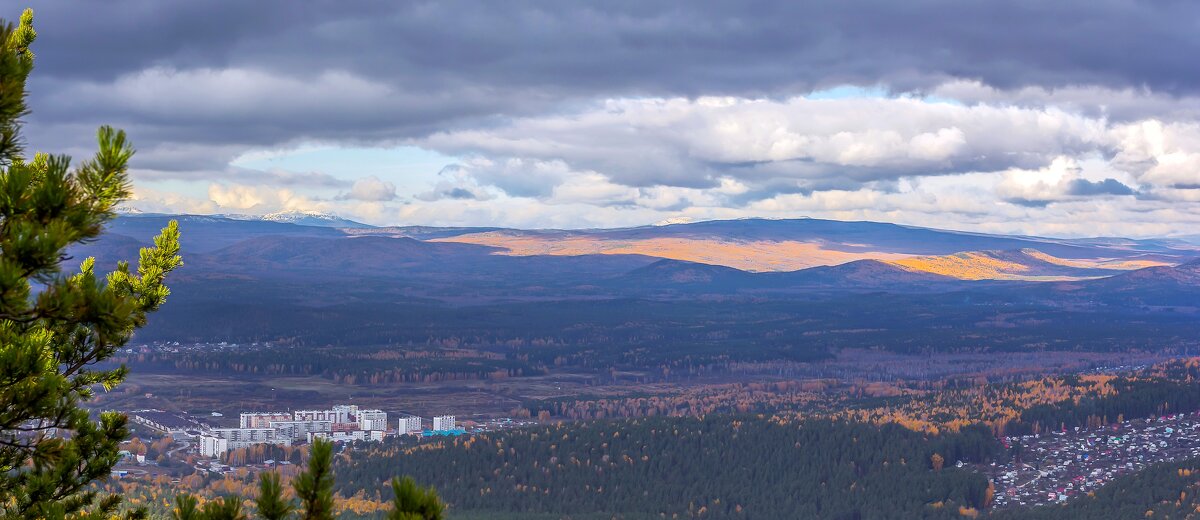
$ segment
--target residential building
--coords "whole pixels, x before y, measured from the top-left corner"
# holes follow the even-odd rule
[[[294,441],[302,441],[307,439],[307,434],[311,432],[328,432],[332,431],[332,422],[328,421],[298,421],[289,420],[285,421],[272,421],[269,425],[275,432],[275,438],[288,438]]]
[[[308,434],[308,442],[312,443],[314,439],[325,439],[335,443],[338,442],[363,441],[368,440],[368,432],[359,430],[357,431],[333,432],[314,432]]]
[[[420,434],[423,428],[422,423],[422,418],[418,416],[408,416],[406,417],[401,417],[398,422],[397,435]]]
[[[337,423],[338,414],[332,410],[300,410],[293,412],[292,420],[301,421],[328,421],[332,423]]]
[[[387,413],[380,410],[360,410],[357,415],[357,421],[361,430],[370,431],[383,431],[387,430]]]
[[[358,405],[336,405],[331,410],[337,414],[337,417],[334,423],[351,423],[355,422],[358,414]]]
[[[211,430],[211,435],[236,442],[269,442],[275,439],[275,433],[274,429],[268,427],[266,428],[219,428]]]
[[[275,436],[275,430],[271,428],[220,428],[211,430],[207,435],[202,436],[199,445],[201,454],[210,453],[220,454],[233,449],[248,447],[257,444],[272,444],[288,446],[292,444],[292,437]],[[226,442],[222,443],[211,439],[219,439]]]
[[[198,450],[201,456],[215,458],[229,451],[229,440],[214,436],[204,435],[199,438],[198,446]]]
[[[455,416],[451,415],[446,415],[442,416],[436,416],[433,420],[433,431],[447,431],[455,429]]]
[[[240,414],[240,419],[239,428],[266,428],[270,427],[270,423],[276,421],[289,421],[293,419],[291,413],[283,412],[245,412]]]
[[[356,417],[358,413],[358,409],[357,405],[338,405],[328,410],[304,410],[294,412],[292,419],[298,421],[329,421],[336,425],[339,424],[348,424],[356,422]]]

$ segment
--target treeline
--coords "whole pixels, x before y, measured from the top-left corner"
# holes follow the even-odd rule
[[[1111,520],[1141,518],[1168,518],[1172,519],[1195,518],[1200,510],[1200,459],[1190,459],[1152,466],[1139,472],[1119,477],[1091,494],[1074,499],[1061,506],[1052,505],[1033,508],[1022,508],[996,512],[991,517],[1000,520],[1014,519],[1029,520]]]
[[[840,399],[832,393],[822,393],[834,382],[826,381],[793,381],[737,383],[683,387],[671,394],[636,394],[616,396],[578,396],[549,399],[528,399],[512,413],[520,417],[538,417],[580,420],[666,416],[675,417],[717,414],[739,414],[817,411],[825,411]]]
[[[408,474],[436,487],[452,508],[452,516],[466,518],[588,517],[596,514],[632,519],[690,517],[729,518],[955,518],[987,508],[993,492],[983,475],[954,467],[956,461],[983,462],[997,455],[997,442],[985,427],[968,427],[957,433],[931,437],[893,425],[880,426],[824,420],[793,422],[777,418],[712,416],[705,418],[656,418],[621,421],[596,421],[418,442],[403,440],[347,451],[337,471],[342,496],[375,489],[393,474]]]
[[[327,348],[274,346],[223,350],[141,354],[115,358],[116,362],[127,363],[142,371],[179,372],[197,371],[239,374],[309,376],[320,376],[342,384],[386,384],[408,382],[428,382],[495,379],[543,375],[546,369],[511,356],[482,353],[472,356],[455,355],[457,351],[424,350],[399,347],[384,350],[341,348]]]
[[[1057,403],[1036,405],[1022,411],[1019,420],[1007,424],[1005,434],[1010,435],[1022,435],[1075,427],[1098,427],[1128,419],[1200,411],[1200,385],[1184,380],[1144,379],[1120,377],[1108,382],[1115,393],[1101,396],[1087,396],[1074,400],[1067,400]],[[1071,384],[1069,376],[1066,383]]]
[[[308,347],[386,345],[483,349],[522,355],[534,366],[569,366],[602,370],[612,367],[666,367],[678,372],[708,367],[716,371],[733,363],[820,360],[837,349],[852,348],[918,354],[953,352],[1056,350],[1110,351],[1182,349],[1192,344],[1200,327],[1195,320],[1177,313],[1078,312],[980,293],[929,295],[874,294],[788,301],[684,301],[608,300],[497,303],[482,305],[454,306],[391,295],[359,294],[350,299],[344,292],[363,288],[305,286],[267,288],[247,282],[221,282],[235,285],[227,288],[193,287],[138,335],[140,340],[268,342]],[[996,319],[996,308],[1004,308],[1004,319]],[[233,303],[228,294],[244,296]]]
[[[977,423],[989,425],[996,436],[1016,436],[1049,432],[1069,428],[1096,428],[1125,420],[1200,411],[1200,385],[1194,384],[1200,377],[1200,358],[1183,358],[1164,362],[1120,376],[1098,373],[1040,377],[1015,383],[989,383],[980,378],[971,384],[923,392],[919,386],[902,382],[891,385],[892,397],[852,399],[830,403],[825,409],[835,417],[870,423],[897,423],[915,430],[935,433]],[[888,385],[883,385],[872,394],[887,396]]]

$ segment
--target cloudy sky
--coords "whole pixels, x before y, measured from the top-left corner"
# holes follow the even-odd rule
[[[528,2],[460,1],[404,2],[124,0],[99,2],[33,0],[39,37],[26,136],[32,149],[85,155],[94,147],[94,128],[107,123],[126,129],[139,150],[135,160],[136,208],[146,211],[259,214],[284,210],[326,211],[374,224],[495,225],[526,227],[606,227],[746,216],[875,220],[944,228],[1065,236],[1095,235],[1162,236],[1200,232],[1200,3],[1168,0],[948,1]],[[8,2],[5,15],[14,19],[20,6]]]

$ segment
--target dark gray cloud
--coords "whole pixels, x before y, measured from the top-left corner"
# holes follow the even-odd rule
[[[334,208],[381,207],[407,200],[404,216],[429,222],[491,224],[494,219],[546,219],[574,211],[581,222],[635,224],[683,214],[697,218],[805,214],[890,220],[906,214],[917,224],[940,224],[945,210],[961,215],[987,207],[1002,224],[1041,214],[1050,222],[1076,222],[1071,213],[1090,204],[1140,212],[1138,204],[1161,204],[1154,217],[1163,222],[1194,222],[1193,186],[1200,147],[1200,74],[1188,59],[1200,53],[1200,2],[1091,0],[981,2],[954,0],[667,2],[624,0],[601,2],[450,0],[406,2],[123,0],[104,2],[33,0],[39,34],[27,137],[32,149],[66,152],[81,158],[95,149],[95,126],[108,123],[127,129],[138,148],[136,180],[156,181],[168,193],[186,179],[217,181],[219,189],[198,204],[238,207],[321,203]],[[425,191],[396,177],[343,180],[326,174],[240,170],[229,163],[243,153],[308,144],[357,147],[415,145],[460,159]],[[795,96],[846,84],[918,95],[805,103]],[[1061,177],[1035,175],[1059,157],[1109,161],[1100,171]],[[1027,183],[998,188],[1010,169],[1034,175]],[[991,172],[980,192],[957,176]],[[911,179],[942,180],[927,191],[910,191]],[[313,200],[285,200],[280,191],[298,191]],[[19,4],[0,10],[0,16],[16,17]]]
[[[974,79],[995,87],[1092,85],[1145,88],[1170,93],[1200,93],[1200,70],[1187,66],[1186,57],[1200,53],[1193,22],[1200,17],[1200,3],[1099,0],[982,2],[889,0],[801,2],[781,1],[664,3],[632,0],[602,3],[545,1],[305,2],[303,7],[281,0],[255,2],[127,0],[99,2],[33,0],[39,32],[34,121],[104,120],[139,130],[153,139],[269,145],[301,139],[382,140],[417,136],[463,124],[542,111],[605,96],[791,95],[818,87],[845,84],[880,84],[902,90],[932,88],[951,78]],[[169,72],[131,82],[129,76],[160,69],[185,73],[171,82]],[[257,105],[242,107],[229,93],[248,92]],[[209,76],[194,72],[231,70],[247,73]],[[314,82],[306,89],[290,88],[287,81]]]
[[[406,85],[485,85],[554,91],[637,92],[652,94],[768,94],[824,84],[881,82],[907,87],[931,86],[938,77],[976,78],[995,86],[1095,84],[1179,92],[1200,90],[1200,72],[1184,65],[1200,48],[1194,28],[1200,9],[1195,2],[1112,0],[969,2],[940,0],[686,2],[439,1],[435,2],[305,2],[303,7],[283,0],[253,2],[124,0],[111,2],[53,1],[33,1],[46,38],[39,46],[41,72],[55,78],[110,80],[122,73],[163,65],[182,67],[260,67],[302,75],[335,68]]]

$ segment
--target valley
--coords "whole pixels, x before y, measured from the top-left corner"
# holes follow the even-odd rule
[[[0,520],[1200,520],[1200,77],[1185,63],[1200,50],[1200,2],[1078,1],[597,2],[593,1],[251,2],[29,0],[0,14]]]
[[[514,429],[480,429],[461,439],[399,439],[343,447],[343,507],[367,519],[384,504],[370,495],[380,459],[439,486],[460,518],[587,518],[598,500],[620,499],[626,519],[680,515],[745,518],[788,487],[748,494],[727,482],[679,490],[667,481],[644,500],[628,495],[621,479],[665,479],[657,465],[642,468],[629,450],[587,436],[629,435],[646,444],[663,428],[717,436],[734,448],[742,423],[760,443],[817,443],[809,429],[852,429],[897,449],[908,443],[899,473],[827,473],[855,489],[847,495],[821,494],[818,516],[882,507],[857,495],[860,485],[901,504],[896,510],[931,518],[1011,514],[1023,507],[1054,501],[1078,473],[1065,470],[1010,484],[999,470],[1025,471],[1013,442],[1036,447],[1060,428],[1092,430],[1157,414],[1200,410],[1200,395],[1178,385],[1195,371],[1190,357],[1200,353],[1200,248],[1183,241],[1065,240],[966,234],[880,224],[819,221],[735,221],[615,230],[538,231],[450,228],[343,228],[244,218],[182,217],[186,264],[173,286],[172,304],[107,363],[130,368],[128,382],[88,404],[94,409],[157,410],[224,428],[243,410],[295,410],[349,403],[395,416],[453,414],[465,425],[520,424]],[[180,443],[167,472],[133,473],[109,488],[149,499],[180,490],[215,496],[251,480],[268,453],[239,454],[197,474],[194,449]],[[129,237],[161,223],[162,216],[140,215],[116,219],[110,237],[71,252],[106,262],[131,255],[141,244]],[[581,439],[570,454],[588,471],[580,473],[557,461],[506,455],[495,461],[473,449],[475,442],[515,443],[541,454],[543,434]],[[1088,467],[1112,478],[1176,459],[1159,457],[1129,468],[1099,457]],[[740,454],[721,448],[707,464],[766,464],[755,452]],[[924,489],[888,487],[880,477],[927,481]],[[794,462],[825,468],[831,463],[804,449]],[[943,451],[968,431],[967,451]],[[303,461],[304,445],[276,454]],[[882,450],[851,463],[881,464]],[[675,447],[651,450],[669,461]],[[629,468],[613,464],[613,456],[634,460]],[[448,464],[463,468],[453,472],[431,470]]]

